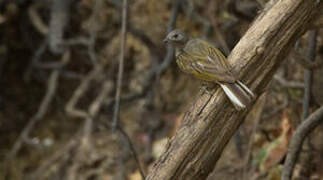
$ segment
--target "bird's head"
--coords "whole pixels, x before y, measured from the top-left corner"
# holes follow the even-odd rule
[[[187,42],[189,40],[187,36],[183,31],[176,29],[172,31],[166,36],[165,40],[164,38],[164,43],[169,44],[171,44],[175,46],[176,47],[182,48]]]

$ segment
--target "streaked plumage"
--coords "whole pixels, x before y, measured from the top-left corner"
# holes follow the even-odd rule
[[[198,78],[205,81],[218,83],[224,91],[231,101],[237,110],[244,109],[253,100],[254,96],[253,92],[246,86],[238,80],[236,79],[228,62],[226,57],[216,48],[213,45],[206,41],[198,38],[194,39],[189,39],[182,31],[178,30],[174,30],[168,34],[164,41],[173,44],[176,48],[176,61],[181,70]]]

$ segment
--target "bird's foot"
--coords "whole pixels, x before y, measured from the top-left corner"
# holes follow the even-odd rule
[[[203,82],[200,89],[201,91],[202,89],[203,93],[207,93],[207,94],[211,95],[214,93],[212,92],[213,90],[216,86],[216,84],[211,82]]]

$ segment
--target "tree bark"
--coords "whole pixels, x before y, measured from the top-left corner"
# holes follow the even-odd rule
[[[146,179],[153,180],[206,179],[208,175],[213,169],[222,152],[226,145],[237,129],[250,109],[243,111],[236,111],[224,94],[219,88],[216,88],[212,94],[200,92],[197,97],[183,117],[182,123],[174,136],[170,140],[165,151],[161,157],[156,161]],[[280,64],[285,58],[287,54],[298,38],[312,26],[312,22],[316,19],[322,6],[323,2],[319,0],[276,0],[268,3],[262,13],[258,16],[249,29],[233,50],[228,58],[237,71],[241,80],[247,84],[253,91],[259,95],[266,90],[266,88]]]

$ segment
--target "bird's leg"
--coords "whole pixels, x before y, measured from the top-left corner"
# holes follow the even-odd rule
[[[204,92],[210,95],[214,94],[212,92],[212,90],[216,87],[216,83],[213,82],[203,81],[200,89]]]

